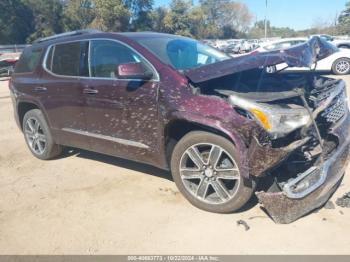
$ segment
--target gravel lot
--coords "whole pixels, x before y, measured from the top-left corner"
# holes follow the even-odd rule
[[[329,209],[322,209],[289,225],[276,225],[265,214],[253,200],[245,212],[226,215],[213,214],[202,211],[190,205],[180,194],[172,181],[169,173],[144,165],[81,150],[67,150],[62,158],[50,161],[41,161],[34,158],[26,147],[23,136],[15,124],[7,82],[1,81],[0,87],[0,254],[350,254],[350,210],[337,207],[333,210]],[[349,169],[343,183],[333,197],[333,201],[344,193],[350,191],[350,176]],[[235,223],[241,218],[251,226],[249,232]],[[350,77],[346,77],[347,83],[350,88]]]

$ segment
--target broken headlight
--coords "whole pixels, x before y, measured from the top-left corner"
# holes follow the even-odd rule
[[[272,137],[274,139],[282,137],[299,128],[307,124],[311,120],[308,111],[303,107],[299,106],[277,105],[273,105],[262,103],[258,103],[253,101],[231,96],[230,99],[231,103],[247,111]]]

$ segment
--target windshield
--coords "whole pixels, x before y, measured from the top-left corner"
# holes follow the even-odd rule
[[[137,39],[137,42],[141,44],[159,58],[163,63],[168,64],[180,71],[194,68],[210,64],[229,59],[229,56],[211,47],[192,39],[181,37],[158,37],[154,38],[149,38]]]

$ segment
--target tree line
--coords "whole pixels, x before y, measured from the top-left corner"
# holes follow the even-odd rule
[[[259,38],[264,36],[264,21],[256,21],[251,27],[253,16],[246,5],[238,1],[228,0],[200,0],[196,5],[190,0],[172,0],[168,7],[159,7],[155,8],[153,0],[0,0],[0,44],[29,43],[38,38],[68,31],[90,28],[99,29],[103,31],[152,31],[183,35],[201,39],[234,38]],[[326,31],[331,29],[343,34],[350,34],[350,0],[344,11],[339,17],[337,25],[327,26],[317,31]],[[306,32],[295,31],[289,28],[279,28],[271,26],[268,21],[268,35],[289,37],[299,35]]]

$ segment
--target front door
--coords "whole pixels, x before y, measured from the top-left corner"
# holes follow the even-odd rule
[[[158,116],[157,101],[158,83],[157,74],[153,68],[147,61],[134,51],[123,43],[111,40],[92,40],[90,43],[90,52],[89,63],[90,79],[82,79],[83,91],[86,103],[85,111],[87,131],[91,141],[91,149],[95,151],[114,155],[126,158],[140,160],[140,156],[143,156],[140,161],[149,162],[150,154],[158,148]],[[154,77],[150,80],[132,79],[118,79],[116,71],[119,64],[132,63],[142,63],[152,71]]]

